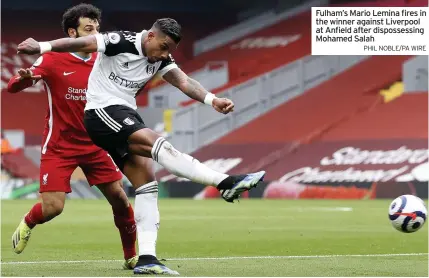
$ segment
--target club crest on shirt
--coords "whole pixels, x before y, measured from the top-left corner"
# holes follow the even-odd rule
[[[131,119],[128,117],[127,118],[123,120],[124,124],[129,125],[133,125],[135,122]]]
[[[146,70],[148,75],[153,75],[155,72],[155,66],[153,65],[147,65],[147,69]]]
[[[42,179],[42,183],[43,185],[47,185],[48,181],[48,173],[47,173],[43,175]]]

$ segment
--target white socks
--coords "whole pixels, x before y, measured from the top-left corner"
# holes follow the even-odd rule
[[[221,182],[228,177],[228,175],[214,171],[187,154],[182,153],[177,150],[168,142],[164,138],[160,137],[156,141],[152,149],[151,153],[154,160],[164,167],[171,173],[181,177],[187,178],[192,181],[205,185],[217,186]]]
[[[160,217],[158,207],[158,183],[155,181],[141,186],[135,191],[136,195],[135,200],[135,220],[137,228],[137,232],[139,251],[139,255],[151,255],[156,257],[156,245],[158,229],[159,229]]]
[[[166,168],[170,172],[180,177],[188,178],[192,181],[205,185],[209,185],[216,186],[229,176],[228,175],[214,171],[187,154],[184,154],[178,151],[168,142],[164,138],[160,137],[156,141],[152,149],[152,155],[153,159]],[[136,195],[135,200],[135,218],[137,229],[137,233],[139,249],[139,255],[151,255],[156,257],[156,247],[157,235],[159,227],[160,217],[158,207],[158,183],[155,181],[141,186],[135,191]]]

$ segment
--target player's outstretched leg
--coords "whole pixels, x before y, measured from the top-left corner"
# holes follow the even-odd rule
[[[194,158],[175,149],[165,138],[161,137],[151,130],[147,128],[134,132],[129,138],[129,150],[133,153],[144,156],[151,157],[171,173],[198,183],[205,185],[215,186],[221,193],[224,200],[231,202],[239,198],[240,194],[257,186],[260,181],[262,181],[265,175],[265,171],[243,175],[231,176],[215,171],[211,169]]]
[[[124,167],[124,173],[135,189],[135,218],[137,227],[137,231],[139,250],[139,256],[138,261],[134,269],[134,274],[162,274],[179,275],[176,271],[170,269],[159,261],[156,256],[156,245],[158,230],[160,226],[160,216],[158,206],[158,183],[156,182],[153,170],[153,163],[152,159],[136,155],[129,155]]]
[[[41,192],[42,202],[35,204],[29,212],[25,216],[22,220],[12,236],[12,246],[15,253],[19,254],[23,252],[27,245],[31,235],[32,230],[36,225],[45,223],[46,222],[61,214],[64,207],[65,197],[65,192]]]

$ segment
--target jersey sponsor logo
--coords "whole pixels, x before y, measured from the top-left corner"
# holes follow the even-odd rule
[[[70,75],[76,72],[76,71],[72,72],[63,72],[63,75],[66,76]]]
[[[87,90],[86,88],[80,89],[75,88],[71,87],[68,87],[68,90],[66,95],[65,96],[66,99],[69,100],[82,101],[86,101],[86,94]]]
[[[121,64],[121,66],[127,69],[129,68],[129,63],[127,62],[125,62]]]
[[[87,90],[87,88],[80,89],[72,88],[74,87],[69,87],[68,89],[68,93],[79,94],[86,94]]]
[[[123,86],[127,88],[141,88],[144,86],[145,82],[138,83],[138,82],[128,80],[121,77],[112,72],[111,72],[108,78],[121,86]]]
[[[109,33],[108,36],[110,43],[115,44],[119,43],[119,42],[121,38],[119,34],[115,33]]]
[[[67,100],[82,101],[86,101],[86,96],[84,95],[80,95],[66,94],[65,97]]]
[[[147,66],[146,70],[148,75],[153,75],[155,72],[155,66],[153,65],[147,65]]]
[[[128,117],[127,118],[123,120],[123,123],[130,126],[136,123],[131,119]]]
[[[43,175],[42,178],[42,183],[43,185],[47,185],[48,181],[48,173],[47,173]]]

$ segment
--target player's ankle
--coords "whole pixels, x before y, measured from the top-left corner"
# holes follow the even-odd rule
[[[25,224],[31,229],[32,229],[37,225],[35,224],[30,221],[26,220],[27,216],[26,216],[23,221],[24,221]]]
[[[225,190],[232,189],[232,188],[235,183],[236,178],[233,176],[228,176],[218,184],[217,187],[218,190]]]
[[[157,258],[156,256],[149,254],[142,254],[144,255],[140,255],[139,258],[137,265],[154,264],[158,264],[163,265]]]

